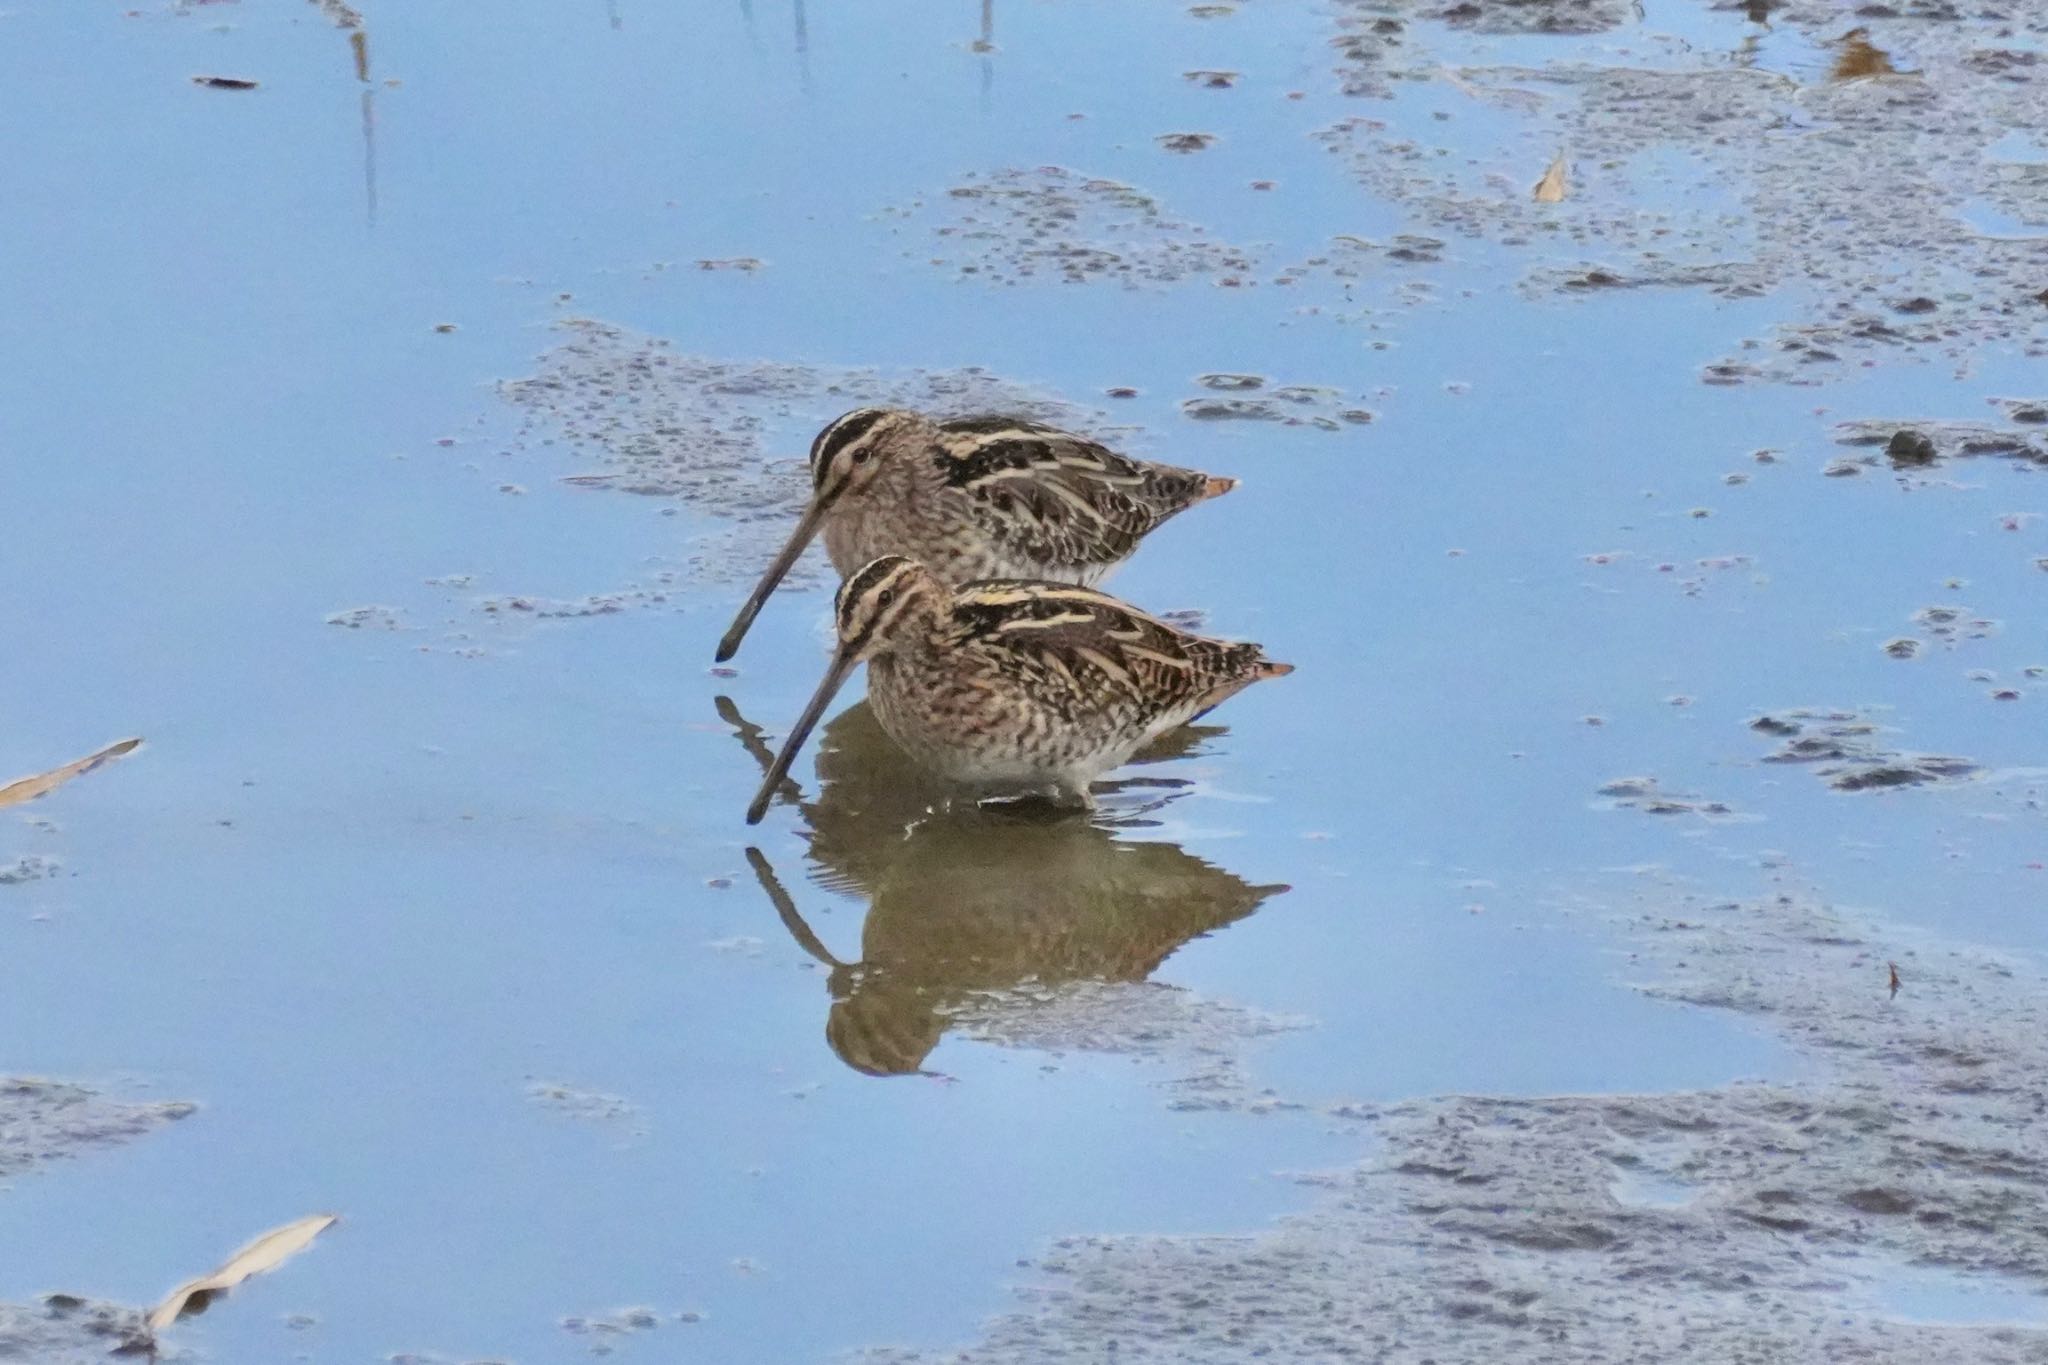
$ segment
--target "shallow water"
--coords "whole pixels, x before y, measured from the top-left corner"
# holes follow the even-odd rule
[[[1518,108],[1435,78],[1347,99],[1328,43],[1350,8],[1000,5],[984,52],[977,6],[362,5],[365,58],[319,6],[245,0],[183,6],[28,3],[0,16],[16,207],[0,216],[0,581],[22,586],[0,608],[0,776],[43,770],[131,733],[145,748],[0,819],[0,860],[50,858],[61,875],[0,886],[0,1068],[201,1107],[172,1128],[17,1179],[0,1200],[0,1302],[53,1289],[142,1305],[265,1227],[323,1208],[345,1221],[285,1271],[174,1331],[210,1359],[581,1358],[597,1343],[660,1358],[779,1361],[969,1340],[1048,1240],[1069,1233],[1248,1233],[1312,1197],[1283,1172],[1353,1161],[1377,1139],[1356,1105],[1444,1094],[1636,1093],[1812,1074],[1765,1019],[1649,995],[1608,921],[1657,877],[1713,898],[1799,887],[1874,918],[1889,956],[1944,938],[2034,958],[2044,947],[2045,464],[1987,454],[1900,470],[1835,423],[2012,422],[1986,400],[2042,398],[2039,323],[1824,369],[1827,385],[1700,383],[1702,368],[1823,309],[1841,276],[1747,296],[1698,288],[1524,289],[1524,275],[1609,254],[1445,229],[1428,200],[1372,190],[1323,130],[1365,116],[1516,213],[1556,149]],[[1299,671],[1234,699],[1186,749],[1133,768],[1092,826],[959,812],[905,827],[932,799],[853,708],[796,769],[804,799],[745,829],[759,737],[790,722],[821,667],[822,591],[779,595],[727,677],[708,669],[779,496],[703,497],[688,433],[722,422],[749,460],[785,459],[869,384],[944,392],[964,367],[1158,455],[1245,481],[1157,534],[1113,589],[1263,643]],[[1569,59],[1654,65],[1688,51],[1820,83],[1832,54],[1791,26],[1675,3],[1585,38],[1407,25],[1453,75]],[[1066,239],[948,190],[1049,165],[1142,188],[1158,211],[1087,193],[1074,239],[1118,249],[1121,266],[1069,284],[1047,254]],[[1577,164],[1586,212],[1741,218],[1746,201],[1698,149],[1647,144],[1611,182]],[[689,383],[634,388],[560,351],[597,318],[618,351],[800,367],[713,412]],[[1330,421],[1189,420],[1219,372],[1334,391],[1269,411]],[[630,467],[615,441],[672,420],[679,481],[651,497],[562,482]],[[1925,754],[1969,758],[1971,770],[1902,789],[1840,790],[1838,778]],[[561,381],[559,412],[499,388],[534,375]],[[1847,757],[1771,762],[1817,734]],[[587,1325],[645,1304],[659,1327]]]
[[[2009,1324],[2037,1330],[2048,1327],[2048,1302],[2036,1289],[2023,1283],[2001,1282],[1995,1278],[1960,1275],[1944,1269],[1906,1265],[1880,1266],[1881,1282],[1877,1297],[1882,1315],[1902,1321],[1935,1324]]]

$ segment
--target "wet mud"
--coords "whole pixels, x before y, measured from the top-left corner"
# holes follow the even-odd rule
[[[41,855],[23,855],[6,862],[0,862],[0,886],[21,884],[56,877],[62,873],[62,864],[57,860]]]
[[[81,1086],[37,1078],[0,1078],[0,1181],[17,1177],[37,1167],[135,1140],[192,1114],[197,1107],[189,1102],[117,1101]],[[141,1309],[93,1301],[66,1294],[49,1294],[28,1305],[0,1302],[0,1359],[55,1365],[104,1360],[146,1338]]]
[[[1746,1015],[1792,1039],[1820,1073],[1799,1087],[1759,1084],[1680,1094],[1514,1098],[1453,1096],[1344,1111],[1373,1117],[1382,1148],[1359,1167],[1306,1178],[1324,1191],[1315,1209],[1250,1238],[1066,1238],[1035,1262],[1021,1309],[991,1324],[978,1345],[947,1352],[870,1350],[866,1362],[1031,1362],[1115,1359],[1230,1362],[1248,1359],[1645,1362],[1677,1360],[2038,1363],[2048,1348],[2048,1176],[2048,994],[2037,970],[1972,950],[1897,939],[1797,894],[1722,903],[1651,885],[1620,927],[1641,989],[1659,998]],[[1886,1286],[1899,1265],[1941,1271],[1962,1298],[1987,1284],[2039,1309],[2022,1322],[1946,1325],[1906,1320],[1884,1308]]]
[[[1833,789],[1845,792],[1866,792],[1902,787],[1971,780],[1983,771],[1969,758],[1901,751],[1887,741],[1888,729],[1854,711],[1793,709],[1756,718],[1749,727],[1757,733],[1779,738],[1779,746],[1762,756],[1765,763],[1807,766]]]
[[[1618,779],[1603,785],[1597,794],[1608,808],[1635,810],[1651,815],[1664,816],[1689,815],[1713,819],[1732,819],[1737,813],[1728,803],[1694,794],[1668,790],[1654,777],[1631,777]]]
[[[1728,337],[1726,354],[1702,360],[1697,377],[1706,385],[1818,384],[1893,358],[1918,357],[1968,369],[1978,349],[1993,344],[2048,358],[2048,161],[2026,159],[2048,134],[2048,18],[2023,12],[1966,19],[1956,12],[1863,7],[1850,24],[1835,5],[1717,6],[1703,23],[1622,0],[1471,0],[1416,6],[1393,0],[1346,0],[1334,17],[1337,87],[1368,109],[1306,132],[1338,158],[1371,199],[1406,211],[1411,230],[1386,243],[1335,233],[1327,250],[1277,267],[1270,244],[1228,245],[1139,186],[1066,167],[1013,168],[969,176],[942,192],[883,212],[917,235],[904,253],[968,279],[1010,285],[1036,280],[1163,286],[1199,281],[1230,287],[1294,286],[1302,313],[1383,326],[1385,311],[1441,306],[1436,292],[1387,275],[1388,267],[1440,264],[1462,238],[1505,250],[1525,297],[1582,299],[1642,288],[1696,290],[1725,299],[1781,298],[1786,315],[1763,335]],[[1487,65],[1484,40],[1546,34],[1558,41],[1543,65]],[[1171,133],[1157,139],[1167,150],[1197,152],[1215,141],[1209,133]],[[1636,34],[1630,47],[1587,46],[1589,36]],[[1207,83],[1231,73],[1190,72]]]
[[[663,1312],[644,1306],[636,1306],[598,1315],[565,1316],[560,1323],[563,1332],[585,1344],[590,1355],[601,1357],[612,1355],[634,1339],[644,1337],[665,1326],[684,1325],[702,1321],[703,1313],[693,1310]]]
[[[969,278],[997,284],[1014,284],[1038,278],[1075,283],[1110,281],[1130,287],[1171,285],[1197,279],[1238,280],[1258,269],[1258,252],[1213,239],[1204,227],[1176,216],[1153,195],[1133,185],[1056,166],[972,174],[939,194],[890,210],[917,238],[904,254]],[[1209,135],[1188,133],[1161,138],[1166,151],[1195,152],[1209,146]]]
[[[2033,403],[2006,401],[2007,423],[1867,418],[1839,423],[1835,429],[1836,444],[1873,453],[1843,459],[1839,464],[1853,464],[1870,470],[1886,467],[1900,470],[1937,465],[1949,461],[1988,456],[2010,458],[2030,465],[2048,465],[2048,434],[2027,415],[2039,410]]]
[[[149,1358],[143,1311],[136,1308],[63,1294],[50,1294],[31,1304],[19,1305],[0,1302],[0,1361],[17,1361],[39,1365],[101,1365],[110,1359]],[[185,1354],[174,1350],[156,1353],[159,1359],[179,1360]]]
[[[1632,0],[1449,0],[1443,3],[1426,3],[1416,8],[1421,17],[1454,27],[1495,34],[1586,34],[1603,32],[1634,21],[1642,11]]]
[[[196,1107],[188,1102],[145,1102],[117,1101],[80,1086],[36,1078],[0,1078],[0,1178],[11,1177],[43,1163],[69,1158],[90,1149],[127,1142],[194,1113]]]
[[[1251,421],[1331,431],[1370,424],[1376,417],[1372,410],[1359,404],[1365,395],[1352,396],[1339,387],[1310,384],[1271,384],[1260,375],[1218,373],[1198,376],[1194,383],[1207,393],[1181,401],[1181,412],[1187,418],[1199,421]]]
[[[2022,8],[1966,19],[1957,11],[1864,6],[1850,23],[1834,4],[1720,5],[1711,31],[1688,21],[1682,39],[1651,41],[1675,16],[1621,3],[1465,3],[1416,11],[1390,0],[1357,0],[1340,9],[1337,78],[1347,95],[1396,101],[1425,86],[1456,92],[1442,116],[1461,128],[1457,144],[1433,145],[1387,117],[1355,115],[1321,135],[1365,188],[1446,232],[1515,250],[1531,296],[1584,297],[1628,287],[1693,288],[1732,298],[1782,293],[1791,312],[1782,324],[1702,366],[1705,383],[1818,383],[1853,367],[1910,354],[1967,367],[1975,348],[1994,343],[2048,356],[2048,177],[2041,162],[2006,158],[1999,150],[2048,130],[2048,67],[2039,59],[2048,19]],[[1566,43],[1542,66],[1467,65],[1458,31],[1585,34],[1627,25],[1644,33],[1644,66]],[[1525,185],[1559,147],[1569,149],[1570,193],[1560,204],[1534,202]],[[1491,145],[1471,125],[1505,123]],[[1580,264],[1558,264],[1560,250],[1581,254]]]

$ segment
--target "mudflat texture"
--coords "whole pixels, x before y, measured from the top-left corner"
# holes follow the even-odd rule
[[[1969,1361],[2005,1365],[2048,1360],[2048,1334],[2016,1327],[1915,1324],[1876,1311],[1881,1283],[1907,1265],[1971,1276],[2018,1299],[2048,1282],[2048,991],[2039,973],[1972,950],[1925,948],[1896,965],[1906,985],[1891,996],[1887,961],[1854,923],[1793,895],[1752,902],[1690,903],[1682,896],[1651,895],[1622,928],[1651,995],[1746,1015],[1789,1036],[1818,1070],[1813,1082],[1651,1095],[1433,1098],[1346,1113],[1375,1119],[1380,1150],[1361,1166],[1307,1178],[1326,1191],[1313,1210],[1252,1238],[1066,1238],[1039,1261],[1022,1309],[993,1323],[980,1345],[943,1353],[868,1351],[862,1359],[893,1364],[1103,1360],[1189,1361],[1316,1360],[1659,1362]]]
[[[58,1161],[138,1138],[194,1112],[195,1106],[184,1102],[124,1102],[111,1100],[79,1086],[37,1078],[0,1077],[0,1179],[20,1175],[43,1163]],[[32,1304],[0,1303],[0,1359],[54,1364],[106,1359],[117,1348],[141,1338],[142,1313],[137,1309],[54,1294]]]
[[[83,1087],[39,1078],[0,1077],[0,1177],[16,1175],[42,1163],[71,1157],[94,1148],[126,1142],[193,1113],[197,1107],[187,1102],[127,1102],[111,1100]]]
[[[39,1365],[82,1365],[114,1359],[149,1358],[142,1310],[54,1293],[30,1305],[0,1304],[0,1361],[17,1361]],[[172,1349],[155,1353],[157,1359],[184,1359],[188,1354]]]
[[[141,734],[149,756],[13,786],[0,814],[0,1030],[12,1069],[140,1077],[208,1103],[208,1121],[134,1153],[55,1161],[149,1131],[178,1111],[31,1081],[0,1101],[0,1340],[14,1359],[103,1358],[134,1315],[102,1301],[160,1293],[282,1219],[331,1208],[348,1230],[161,1335],[198,1361],[433,1362],[957,1360],[1214,1362],[2010,1361],[2042,1356],[2048,679],[2048,9],[2014,0],[997,0],[967,5],[145,0],[15,6],[0,15],[10,205],[0,222],[0,396],[9,438],[0,558],[30,609],[0,614],[0,784]],[[1034,417],[1236,482],[1231,494],[1158,530],[1110,590],[1298,664],[1101,782],[1090,820],[1011,819],[910,770],[850,686],[753,828],[742,812],[821,672],[831,582],[814,550],[725,664],[716,641],[809,493],[805,451],[835,415],[871,403]]]

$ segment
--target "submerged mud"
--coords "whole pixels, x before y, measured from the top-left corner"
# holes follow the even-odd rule
[[[42,1078],[0,1078],[0,1178],[14,1177],[44,1163],[66,1159],[88,1151],[129,1141],[193,1113],[197,1107],[187,1102],[132,1102],[111,1100],[89,1089]],[[145,1337],[140,1309],[51,1293],[28,1305],[0,1301],[0,1361],[69,1362],[99,1361]],[[0,1284],[0,1291],[16,1292],[28,1287],[17,1282]]]
[[[1734,298],[1783,291],[1793,316],[1700,371],[1707,383],[1816,382],[1854,364],[1912,352],[1964,365],[1987,342],[2048,356],[2048,163],[2011,152],[2048,132],[2048,15],[2019,6],[1966,15],[1955,7],[1864,6],[1852,16],[1822,0],[1717,7],[1707,36],[1663,37],[1637,5],[1503,0],[1414,9],[1396,0],[1350,0],[1338,13],[1338,82],[1348,96],[1395,102],[1422,84],[1446,87],[1470,107],[1438,114],[1460,130],[1459,142],[1441,146],[1398,112],[1348,117],[1321,134],[1364,187],[1442,231],[1522,251],[1526,294],[1580,297],[1636,286],[1701,288]],[[1460,31],[1583,33],[1639,26],[1644,65],[1615,64],[1615,49],[1562,41],[1543,66],[1468,66]],[[1560,202],[1539,202],[1528,187],[1558,149],[1566,149],[1568,191]],[[1473,146],[1473,123],[1501,123],[1500,141]]]
[[[1269,384],[1262,376],[1235,374],[1207,374],[1196,377],[1195,384],[1209,392],[1182,400],[1182,415],[1197,421],[1256,421],[1295,427],[1304,426],[1331,432],[1373,423],[1375,414],[1359,404],[1364,395],[1353,396],[1338,387],[1310,384]]]
[[[1779,739],[1777,747],[1763,756],[1765,763],[1810,766],[1816,776],[1838,791],[1857,792],[1971,780],[1981,774],[1981,765],[1966,757],[1899,750],[1887,738],[1890,731],[1856,711],[1795,709],[1758,717],[1749,724],[1753,731]]]
[[[2035,1362],[2048,1358],[2048,1297],[2031,1326],[1909,1323],[1883,1309],[1886,1281],[1900,1265],[1948,1272],[1961,1295],[1977,1285],[2048,1296],[2048,995],[2038,972],[1971,950],[1877,941],[1872,929],[1798,895],[1719,904],[1651,887],[1623,929],[1645,992],[1674,1002],[1739,1012],[1784,1033],[1822,1073],[1810,1085],[1741,1085],[1683,1094],[1517,1098],[1453,1096],[1346,1110],[1376,1118],[1381,1149],[1359,1167],[1311,1178],[1327,1191],[1316,1208],[1253,1237],[1086,1237],[1065,1239],[1038,1261],[1021,1309],[990,1324],[981,1343],[953,1352],[870,1350],[869,1362],[1020,1362],[1122,1360],[1359,1360],[1660,1362],[1677,1359]]]
[[[1650,815],[1669,816],[1688,815],[1711,819],[1734,819],[1737,813],[1728,803],[1696,794],[1667,789],[1655,777],[1626,777],[1607,782],[1598,791],[1597,796],[1608,808],[1636,810]]]
[[[129,1102],[112,1100],[80,1086],[36,1078],[0,1078],[0,1177],[13,1176],[41,1163],[68,1158],[84,1150],[126,1142],[193,1113],[197,1107],[187,1102]]]
[[[2002,405],[2009,415],[2006,423],[1865,418],[1839,423],[1834,431],[1837,445],[1873,451],[1854,459],[1854,464],[1873,469],[1884,466],[1899,470],[1938,465],[1952,460],[1983,456],[2004,457],[2035,465],[2048,466],[2048,435],[2030,416],[2038,410],[2034,404],[2009,400]]]
[[[41,855],[21,855],[9,861],[0,861],[0,886],[22,884],[56,877],[61,874],[62,864],[57,860]]]
[[[1383,328],[1387,312],[1438,304],[1431,271],[1469,241],[1502,250],[1522,296],[1595,305],[1602,294],[1639,288],[1698,289],[1726,299],[1782,298],[1785,314],[1761,336],[1728,335],[1725,354],[1701,356],[1698,378],[1707,384],[1819,383],[1901,355],[1943,361],[1965,372],[1987,344],[2048,356],[2048,14],[2026,9],[1864,6],[1851,15],[1826,0],[1717,5],[1701,14],[1619,0],[1342,0],[1333,17],[1336,88],[1359,112],[1298,130],[1330,151],[1372,201],[1405,210],[1407,231],[1381,243],[1358,237],[1342,214],[1321,224],[1325,250],[1281,265],[1268,244],[1229,244],[1136,185],[1061,165],[991,170],[882,213],[910,236],[903,253],[963,278],[1008,286],[1037,282],[1286,287],[1292,312]],[[1550,45],[1518,47],[1542,64],[1498,65],[1496,41],[1506,35],[1550,35]],[[1169,136],[1172,149],[1209,146],[1210,134]]]
[[[33,1362],[37,1365],[97,1365],[110,1359],[139,1358],[180,1358],[183,1352],[152,1350],[141,1309],[62,1294],[48,1294],[33,1304],[19,1305],[0,1302],[0,1361]]]
[[[1009,285],[1040,277],[1076,283],[1107,279],[1127,286],[1174,284],[1203,276],[1234,283],[1259,269],[1260,251],[1215,240],[1203,227],[1175,216],[1156,197],[1130,184],[1054,166],[971,174],[939,195],[891,210],[891,215],[927,232],[906,252],[964,277]],[[1214,140],[1206,134],[1180,134],[1161,141],[1170,151],[1197,152]]]

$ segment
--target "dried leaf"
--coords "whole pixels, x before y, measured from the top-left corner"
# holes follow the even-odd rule
[[[1564,156],[1561,151],[1551,163],[1533,190],[1534,201],[1541,203],[1560,203],[1566,198],[1566,165]]]
[[[1844,81],[1897,73],[1886,53],[1869,42],[1867,29],[1857,28],[1844,35],[1837,44],[1837,55],[1830,74],[1834,81]]]
[[[89,756],[43,774],[18,780],[0,789],[0,808],[22,804],[42,796],[74,778],[92,770],[104,762],[127,754],[140,745],[141,738],[130,738],[111,745]]]
[[[146,1322],[150,1332],[156,1332],[176,1321],[197,1298],[203,1304],[210,1296],[232,1289],[253,1275],[270,1271],[310,1244],[320,1233],[337,1221],[337,1214],[312,1215],[271,1230],[242,1248],[211,1273],[180,1285],[152,1310]]]

